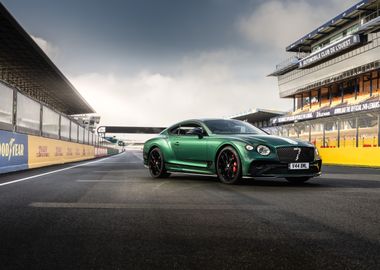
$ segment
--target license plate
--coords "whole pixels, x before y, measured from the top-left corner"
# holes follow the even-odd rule
[[[309,169],[309,163],[290,163],[289,165],[289,169],[292,170],[300,170]]]

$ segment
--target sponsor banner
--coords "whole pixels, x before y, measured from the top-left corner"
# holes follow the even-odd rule
[[[312,65],[323,60],[341,52],[351,47],[360,43],[361,41],[359,35],[352,35],[345,38],[344,38],[340,41],[325,48],[320,50],[320,51],[313,53],[299,61],[299,68],[304,68],[308,66]]]
[[[5,131],[0,130],[0,173],[4,173],[14,171],[28,169],[28,140],[27,135],[19,134],[11,132]]]
[[[270,119],[272,120],[270,121],[274,124],[278,123],[291,122],[302,120],[305,120],[314,118],[314,114],[312,112],[308,113],[301,114],[286,116],[282,116]]]
[[[342,106],[342,107],[326,109],[322,111],[311,112],[307,113],[287,116],[282,116],[273,118],[270,120],[272,124],[278,124],[297,121],[302,120],[307,120],[314,119],[331,116],[339,115],[348,113],[359,112],[376,109],[380,109],[380,100],[375,101],[367,102],[353,105]]]
[[[95,156],[98,157],[107,156],[107,148],[97,147],[95,149]]]
[[[346,148],[318,148],[319,152],[324,164],[337,165],[363,166],[380,167],[380,147],[372,147],[368,148],[364,147],[348,147]]]
[[[41,137],[28,135],[29,153],[28,152],[29,161],[29,168],[33,168],[51,165],[83,160],[93,158],[95,157],[95,153],[94,146],[80,144],[52,139]]]

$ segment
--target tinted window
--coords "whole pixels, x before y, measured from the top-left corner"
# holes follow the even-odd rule
[[[203,130],[201,126],[197,124],[191,123],[187,124],[183,124],[180,126],[179,135],[187,135],[189,136],[198,134],[200,132],[204,133],[203,132]]]
[[[169,131],[170,134],[174,135],[178,135],[179,130],[179,126],[174,126],[176,127],[171,128]]]
[[[237,120],[227,120],[220,119],[222,120],[205,120],[204,122],[206,126],[210,129],[212,133],[217,134],[266,134],[266,133],[252,125],[246,122],[241,121]]]

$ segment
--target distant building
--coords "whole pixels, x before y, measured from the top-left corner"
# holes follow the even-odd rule
[[[270,123],[276,128],[270,129],[272,133],[285,136],[296,137],[309,141],[321,148],[343,148],[380,147],[380,131],[379,127],[380,117],[380,80],[379,76],[380,70],[380,0],[363,0],[338,15],[290,45],[285,49],[291,55],[287,60],[276,66],[276,68],[270,75],[278,78],[279,93],[281,98],[289,98],[293,100],[293,109],[290,113],[271,118]]]

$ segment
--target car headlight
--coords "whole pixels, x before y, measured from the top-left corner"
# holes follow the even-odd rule
[[[315,149],[315,156],[318,157],[319,157],[319,152],[316,146]]]
[[[270,151],[269,147],[268,147],[264,145],[258,145],[256,149],[259,154],[265,156],[269,155],[271,151]]]
[[[245,146],[246,150],[251,151],[255,148],[251,145],[247,145]]]

